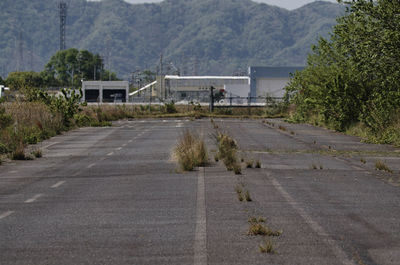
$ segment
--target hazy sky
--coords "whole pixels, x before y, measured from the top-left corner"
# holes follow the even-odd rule
[[[252,0],[256,2],[261,2],[285,8],[290,10],[295,9],[304,5],[311,2],[313,2],[316,0]],[[148,2],[146,3],[153,2],[160,2],[163,0],[124,0],[131,3],[143,3]],[[324,1],[334,2],[338,2],[335,0],[326,0]]]

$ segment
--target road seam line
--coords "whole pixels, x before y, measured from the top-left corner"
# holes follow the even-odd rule
[[[205,191],[205,169],[201,167],[199,170],[197,185],[197,191],[196,214],[196,226],[195,230],[194,253],[194,265],[207,265],[207,236],[206,231],[207,233],[206,222],[206,214]]]
[[[8,212],[4,212],[3,214],[0,214],[0,220],[5,218],[9,216],[15,212],[13,211],[6,211]]]
[[[306,213],[304,209],[300,207],[298,203],[288,194],[277,180],[273,177],[269,175],[273,185],[281,194],[285,199],[292,207],[304,220],[313,231],[317,233],[323,240],[325,242],[329,245],[335,256],[339,259],[342,264],[349,265],[355,265],[347,256],[345,252],[339,247],[336,240],[332,239],[326,231]]]
[[[36,194],[35,196],[30,199],[26,200],[25,203],[30,203],[34,202],[38,199],[44,195],[42,194]]]
[[[60,181],[55,184],[50,187],[52,188],[57,188],[64,184],[66,181]]]

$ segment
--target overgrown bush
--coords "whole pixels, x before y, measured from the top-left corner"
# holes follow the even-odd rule
[[[400,74],[398,70],[400,66],[400,36],[398,15],[400,11],[400,1],[378,1],[358,0],[354,1],[340,1],[348,3],[347,14],[339,19],[329,40],[320,39],[317,45],[313,47],[313,53],[309,55],[307,65],[303,71],[296,73],[287,88],[286,101],[295,105],[295,111],[291,117],[293,121],[314,123],[338,130],[344,131],[361,122],[367,129],[368,138],[381,143],[392,143],[399,144],[400,133],[397,127],[400,109]]]

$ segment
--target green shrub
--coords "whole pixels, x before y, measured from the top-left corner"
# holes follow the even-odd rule
[[[174,101],[169,102],[171,103],[165,103],[165,112],[168,113],[176,113],[178,112],[175,106],[175,105]]]
[[[13,120],[11,115],[5,113],[5,108],[1,106],[0,107],[0,130],[5,128],[9,126],[13,123]]]
[[[94,122],[92,118],[85,114],[81,113],[78,113],[74,115],[75,124],[79,127],[85,127],[90,126],[92,122]]]

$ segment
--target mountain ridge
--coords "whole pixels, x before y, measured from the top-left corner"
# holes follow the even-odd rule
[[[336,24],[335,17],[344,14],[344,9],[341,5],[325,2],[314,2],[292,11],[262,3],[256,3],[249,0],[166,0],[160,3],[132,4],[119,0],[105,0],[101,2],[89,2],[82,0],[68,0],[67,32],[67,46],[102,54],[105,60],[105,67],[117,72],[120,77],[127,78],[135,69],[154,68],[162,52],[166,62],[170,61],[187,74],[196,72],[196,67],[198,74],[231,74],[238,71],[242,71],[250,65],[304,65],[311,44],[316,42],[319,35],[327,37],[332,26]],[[0,75],[15,70],[21,58],[18,51],[18,36],[21,31],[24,54],[22,70],[41,70],[52,54],[59,49],[59,22],[57,0],[24,1],[2,0],[0,7],[5,12],[0,27]]]

